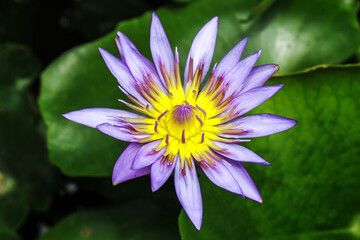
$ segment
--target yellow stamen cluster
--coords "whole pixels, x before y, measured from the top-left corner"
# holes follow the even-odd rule
[[[218,134],[235,134],[230,131],[233,126],[221,127],[219,125],[227,122],[237,117],[237,113],[231,107],[231,103],[233,96],[224,99],[227,86],[223,84],[222,76],[215,78],[213,73],[209,80],[201,92],[199,93],[200,84],[203,72],[203,67],[200,63],[193,75],[193,62],[191,58],[190,61],[188,79],[183,88],[181,80],[178,60],[175,62],[174,70],[168,75],[164,66],[160,67],[162,75],[169,93],[165,93],[159,88],[150,74],[144,77],[144,83],[137,86],[137,89],[142,95],[151,105],[146,106],[138,101],[130,95],[128,97],[135,104],[124,103],[131,108],[147,115],[147,118],[137,119],[124,119],[126,122],[134,124],[133,134],[145,136],[138,141],[144,143],[156,140],[162,140],[155,151],[159,151],[164,148],[166,148],[162,162],[167,162],[172,163],[177,155],[179,156],[183,170],[186,161],[190,169],[192,166],[192,158],[204,167],[211,166],[217,161],[221,160],[212,150],[221,150],[212,141],[232,142],[233,140],[220,137]]]

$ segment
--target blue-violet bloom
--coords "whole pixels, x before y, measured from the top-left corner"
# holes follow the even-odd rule
[[[295,120],[270,114],[261,114],[242,116],[274,95],[283,85],[275,85],[263,86],[266,81],[278,70],[278,66],[273,64],[253,66],[261,54],[261,50],[241,60],[240,59],[248,39],[243,39],[214,67],[208,80],[202,89],[199,88],[209,69],[214,51],[218,26],[218,17],[215,17],[203,26],[194,39],[187,59],[184,75],[184,82],[181,80],[177,47],[174,54],[159,18],[153,12],[150,34],[150,47],[154,63],[142,55],[131,41],[121,31],[115,40],[120,54],[120,59],[100,48],[100,52],[107,66],[120,85],[121,90],[131,102],[119,101],[139,113],[105,108],[92,108],[73,111],[63,115],[70,120],[91,127],[120,140],[131,142],[118,159],[114,167],[112,181],[116,184],[150,173],[152,191],[158,190],[167,180],[173,171],[176,194],[185,211],[197,229],[201,227],[203,211],[201,193],[196,168],[196,164],[214,184],[236,194],[262,203],[262,199],[254,183],[241,162],[250,162],[265,165],[271,165],[254,152],[236,143],[248,141],[252,138],[266,136],[289,129],[296,124]]]

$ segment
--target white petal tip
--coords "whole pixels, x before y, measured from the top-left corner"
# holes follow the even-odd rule
[[[197,230],[200,230],[202,225],[202,211],[200,215],[197,214],[199,213],[192,214],[188,214],[188,216],[191,221]]]
[[[259,194],[258,196],[254,196],[251,198],[247,197],[250,199],[260,204],[260,206],[263,202],[262,198]]]
[[[213,17],[207,24],[205,24],[204,28],[206,26],[210,26],[216,28],[217,28],[218,24],[218,16]]]
[[[121,180],[117,179],[117,173],[116,175],[114,170],[113,172],[112,179],[112,185],[115,186],[119,184],[120,182],[121,184]]]
[[[276,85],[270,85],[267,87],[275,88],[276,90],[274,94],[281,89],[284,85],[285,84],[278,84]]]
[[[215,17],[211,20],[213,25],[215,26],[213,27],[217,29],[218,27],[218,17],[217,16]]]
[[[272,64],[274,67],[275,69],[276,67],[276,71],[279,71],[280,67],[280,66],[276,64]]]
[[[293,126],[297,125],[298,121],[296,120],[291,119],[292,121],[292,126],[289,128],[295,127]]]
[[[77,112],[75,111],[71,112],[67,112],[69,113],[62,114],[63,117],[71,121],[77,122],[74,120],[76,120],[74,116],[75,115],[77,114],[73,112]]]
[[[248,35],[247,37],[243,38],[238,44],[238,45],[243,46],[245,46],[242,48],[246,48],[244,47],[246,46],[249,39]]]
[[[193,223],[194,225],[197,230],[200,230],[202,225],[202,221],[195,223],[194,221]]]
[[[106,59],[108,59],[108,56],[111,54],[105,50],[104,49],[99,47],[98,49],[101,55],[106,62]]]
[[[152,192],[156,192],[160,187],[159,186],[155,186],[151,185],[151,188]]]
[[[126,35],[120,31],[117,31],[117,34],[120,39],[122,37]]]

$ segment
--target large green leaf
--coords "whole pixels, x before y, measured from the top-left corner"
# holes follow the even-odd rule
[[[252,50],[258,48],[263,48],[262,56],[258,63],[265,64],[271,62],[277,63],[280,67],[279,73],[289,73],[301,70],[319,64],[329,64],[340,63],[346,60],[355,54],[356,50],[360,45],[360,33],[359,24],[356,18],[358,2],[354,1],[338,0],[334,1],[314,0],[297,1],[279,0],[258,21],[249,31],[250,40],[246,50]],[[248,54],[252,51],[246,51]]]
[[[116,240],[121,239],[126,240],[149,239],[159,240],[164,239],[180,239],[177,227],[176,220],[172,215],[173,211],[168,204],[162,205],[141,201],[137,201],[132,203],[123,205],[122,207],[82,211],[76,213],[64,219],[42,237],[41,240],[59,240],[68,239],[75,240],[79,239],[100,240]]]
[[[233,0],[229,1],[205,0],[199,0],[191,3],[182,8],[162,8],[158,12],[173,47],[178,46],[180,55],[180,60],[183,68],[193,38],[204,23],[215,15],[219,15],[219,33],[213,62],[220,60],[231,47],[244,37],[251,34],[247,53],[253,52],[263,47],[264,57],[261,62],[282,63],[281,68],[282,73],[303,69],[314,64],[340,62],[356,52],[359,41],[359,29],[356,22],[355,1],[340,1],[332,2],[316,0],[312,1],[305,1],[301,4],[294,1],[280,1],[273,5],[271,0],[246,1]],[[61,168],[65,174],[75,176],[105,176],[110,175],[115,161],[127,144],[103,135],[95,130],[73,123],[61,117],[63,113],[84,108],[95,107],[124,108],[116,99],[125,97],[117,88],[115,79],[111,76],[99,54],[97,48],[102,47],[117,55],[117,51],[113,39],[116,35],[115,31],[96,41],[78,47],[64,54],[50,65],[42,74],[42,84],[40,100],[41,111],[48,128],[47,134],[48,146],[51,161]],[[151,17],[151,13],[147,13],[142,17],[120,23],[117,29],[123,31],[137,46],[142,53],[149,57],[149,32]],[[327,16],[326,21],[320,16]]]
[[[360,239],[360,194],[358,187],[360,180],[359,171],[360,140],[357,133],[360,133],[360,102],[359,98],[360,86],[360,65],[341,67],[326,67],[299,74],[270,79],[269,84],[285,83],[284,87],[273,97],[251,113],[273,113],[298,120],[298,125],[289,131],[257,139],[245,145],[273,164],[269,167],[250,164],[245,165],[262,195],[264,203],[260,205],[225,191],[215,186],[203,176],[200,177],[204,206],[204,217],[202,229],[198,231],[194,228],[183,211],[179,218],[180,231],[183,239],[299,239]]]
[[[50,203],[54,189],[54,169],[47,160],[46,148],[44,140],[40,135],[37,129],[36,120],[34,109],[34,97],[28,94],[28,88],[32,81],[38,76],[40,69],[40,63],[26,47],[10,44],[2,44],[0,47],[0,112],[1,132],[0,137],[0,218],[11,227],[15,228],[19,226],[26,216],[28,210],[44,210]]]

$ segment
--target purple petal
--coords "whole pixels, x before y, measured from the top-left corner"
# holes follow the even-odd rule
[[[161,159],[158,160],[151,165],[151,174],[150,172],[151,180],[151,187],[153,192],[157,191],[167,180],[173,171],[173,170],[175,166],[175,162],[179,161],[179,157],[177,156],[176,155],[174,162],[170,163],[169,162],[161,163]]]
[[[140,169],[148,166],[152,164],[157,160],[162,157],[166,149],[164,148],[157,152],[155,152],[155,150],[161,142],[163,140],[156,140],[158,141],[153,141],[149,143],[143,145],[136,156],[136,157],[132,166],[133,169]]]
[[[275,85],[265,86],[254,88],[244,93],[238,94],[234,100],[234,104],[237,104],[236,111],[238,112],[239,116],[244,114],[250,111],[251,110],[264,102],[274,95],[283,85],[284,84],[279,84],[281,85]]]
[[[114,56],[105,50],[101,48],[99,48],[99,50],[108,68],[112,74],[117,80],[121,87],[127,92],[136,98],[142,103],[145,105],[148,103],[142,96],[135,88],[136,82],[132,75],[130,71],[124,62],[118,58]]]
[[[118,49],[120,56],[122,60],[124,59],[124,55],[120,42],[119,37],[116,37],[115,40],[116,45]]]
[[[241,188],[234,177],[232,175],[228,168],[223,165],[230,164],[224,160],[220,162],[216,161],[214,166],[210,166],[206,165],[207,167],[200,165],[202,169],[208,178],[216,185],[229,191],[239,195],[243,195]]]
[[[249,175],[246,170],[240,162],[232,161],[230,160],[228,165],[225,165],[234,177],[241,188],[245,197],[249,198],[260,203],[261,204],[262,203],[262,199],[260,194],[254,183]]]
[[[219,151],[215,150],[217,153],[223,155],[223,156],[235,161],[246,162],[250,162],[265,165],[271,165],[271,164],[267,162],[255,153],[252,151],[240,145],[236,144],[231,144],[220,142],[213,141],[214,144],[222,149],[223,150]]]
[[[162,83],[158,76],[155,68],[151,61],[144,56],[140,53],[132,42],[122,33],[118,32],[120,44],[124,59],[129,69],[136,80],[140,82],[144,82],[144,77],[146,77],[150,74],[159,87],[164,91],[164,88]]]
[[[251,71],[244,82],[242,87],[241,92],[245,92],[253,88],[263,86],[266,81],[279,69],[279,66],[274,64],[266,64],[268,65],[255,66]]]
[[[136,136],[131,134],[130,130],[125,128],[125,126],[127,126],[130,124],[114,125],[106,123],[96,126],[96,130],[97,129],[101,132],[108,135],[120,140],[124,141],[133,142],[138,142],[138,139],[135,137]],[[143,137],[145,136],[140,135],[136,135],[138,138],[139,136]]]
[[[152,17],[151,27],[150,34],[150,47],[152,55],[158,74],[162,80],[163,83],[165,83],[160,67],[160,65],[164,65],[166,72],[170,79],[170,70],[174,68],[174,55],[172,51],[171,46],[165,32],[160,20],[154,11]]]
[[[248,38],[244,38],[244,39],[240,41],[237,45],[230,50],[220,62],[217,66],[216,69],[215,80],[218,76],[222,75],[226,75],[230,70],[232,70],[235,66],[240,60],[240,59],[245,47],[248,40]]]
[[[203,80],[210,66],[214,51],[215,47],[217,33],[218,27],[218,17],[216,16],[203,26],[203,28],[199,31],[194,39],[188,55],[184,76],[185,83],[187,82],[189,70],[190,59],[194,60],[193,61],[193,74],[194,74],[199,64],[203,64],[204,65],[202,78],[201,81]]]
[[[145,117],[134,113],[122,110],[113,109],[105,108],[88,108],[85,109],[74,111],[62,115],[66,118],[77,123],[94,128],[99,125],[105,123],[113,124],[114,125],[119,124],[123,124],[122,117],[129,118],[143,118]]]
[[[185,163],[186,176],[182,174],[180,159],[175,164],[175,173],[174,180],[176,192],[179,200],[185,211],[189,217],[192,222],[198,230],[201,228],[203,208],[200,187],[194,163],[192,164],[193,168],[190,170],[186,162]]]
[[[132,169],[131,170],[131,166],[139,149],[141,148],[142,144],[135,143],[131,143],[123,152],[118,159],[115,165],[113,170],[113,174],[112,178],[113,184],[118,184],[122,182],[148,174],[150,171],[150,167],[148,167],[141,169],[136,170]]]
[[[237,125],[234,129],[241,129],[246,133],[235,136],[237,138],[250,138],[266,136],[287,130],[293,127],[297,124],[297,121],[292,119],[287,118],[271,114],[258,114],[254,115],[251,115],[235,119],[226,125],[230,125],[234,124]]]
[[[236,93],[242,88],[244,82],[248,75],[251,71],[256,62],[260,56],[261,52],[261,50],[255,53],[254,53],[242,60],[238,63],[236,65],[226,76],[225,74],[224,80],[229,86],[224,98],[228,98],[231,94]]]
[[[107,66],[110,71],[119,82],[120,85],[125,89],[129,88],[133,88],[133,84],[135,83],[135,80],[131,74],[130,70],[128,68],[123,61],[101,48],[99,48],[99,50]]]

